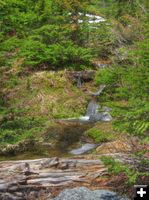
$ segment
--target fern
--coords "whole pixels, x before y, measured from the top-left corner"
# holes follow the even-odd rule
[[[133,123],[133,127],[136,133],[138,134],[142,134],[146,132],[149,128],[149,122],[143,121],[136,121]]]

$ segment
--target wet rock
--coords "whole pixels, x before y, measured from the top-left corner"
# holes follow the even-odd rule
[[[109,112],[103,112],[102,114],[101,121],[103,121],[108,122],[112,120],[112,117]]]
[[[128,200],[127,198],[123,198],[118,196],[119,195],[114,192],[106,190],[98,190],[92,191],[85,187],[79,187],[81,188],[67,189],[60,193],[58,197],[57,197],[52,200]]]
[[[115,140],[117,141],[109,142],[105,143],[96,148],[97,153],[102,154],[118,153],[121,152],[130,152],[132,149],[132,147],[127,140]]]
[[[88,121],[93,122],[101,121],[108,122],[112,120],[112,115],[111,117],[110,113],[106,112],[102,112],[100,113],[95,113],[94,115],[90,115]]]

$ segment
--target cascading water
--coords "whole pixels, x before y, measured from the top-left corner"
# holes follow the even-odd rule
[[[80,88],[81,88],[82,84],[81,76],[78,76],[77,79],[77,87]]]
[[[97,104],[97,96],[99,96],[105,87],[105,85],[101,85],[98,91],[94,93],[92,92],[89,93],[92,95],[92,99],[89,103],[87,109],[86,115],[80,118],[80,120],[85,121],[93,122],[100,121],[111,121],[112,119],[111,115],[109,113],[109,108],[108,111],[106,106],[106,110],[104,106],[102,112],[99,112],[99,108],[100,108],[102,107]]]
[[[88,122],[105,121],[111,121],[112,119],[111,115],[109,114],[110,108],[106,107],[101,108],[101,106],[97,104],[97,96],[99,96],[105,87],[105,85],[102,85],[97,92],[94,93],[90,92],[91,96],[92,94],[92,99],[89,103],[87,107],[86,115],[78,119],[82,122]],[[74,149],[69,152],[74,155],[79,155],[87,152],[97,147],[99,145],[89,143],[85,143],[87,144],[84,144],[79,148]],[[99,108],[100,108],[104,111],[100,112],[99,112]]]
[[[100,108],[99,104],[98,106],[95,100],[91,100],[88,105],[87,109],[86,116],[89,116],[94,115],[98,113],[98,109]]]

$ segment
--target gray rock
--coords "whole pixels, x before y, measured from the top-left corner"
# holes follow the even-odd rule
[[[114,192],[107,190],[98,190],[92,191],[85,187],[80,187],[72,189],[67,189],[60,193],[58,197],[57,197],[52,200],[127,200],[129,199],[120,197]]]
[[[89,121],[92,122],[103,121],[107,122],[112,120],[112,115],[111,117],[110,113],[106,112],[100,112],[102,113],[98,113],[90,116]]]
[[[107,122],[112,120],[112,115],[111,117],[110,113],[106,112],[103,112],[102,115],[102,119],[101,120],[106,122],[107,120]]]

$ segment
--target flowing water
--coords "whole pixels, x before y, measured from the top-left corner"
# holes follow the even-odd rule
[[[88,105],[87,109],[86,116],[92,116],[97,114],[98,112],[98,110],[100,107],[96,102],[95,100],[91,100]]]
[[[77,87],[80,88],[81,88],[82,84],[81,76],[78,76],[77,81]]]
[[[81,138],[86,130],[92,127],[93,124],[89,123],[67,122],[69,123],[58,125],[60,124],[57,124],[48,131],[44,137],[44,142],[36,143],[30,147],[28,151],[24,152],[18,153],[17,152],[7,156],[0,156],[0,160],[16,160],[35,159],[47,157],[68,157],[72,156],[73,152],[70,151],[77,148],[76,147],[80,148],[80,145],[82,145]],[[80,153],[81,154],[86,152],[94,148],[88,148],[88,146],[85,146]]]
[[[97,97],[102,91],[105,86],[101,86],[97,92],[96,93],[92,93],[92,99],[89,103],[87,107],[86,115],[76,119],[68,119],[60,120],[61,122],[60,124],[58,123],[47,132],[43,137],[43,141],[39,143],[39,142],[35,143],[34,145],[30,145],[29,149],[25,152],[23,154],[20,150],[20,153],[18,152],[13,151],[9,157],[6,156],[0,157],[0,160],[25,159],[32,159],[44,157],[68,157],[74,155],[79,155],[87,152],[97,147],[97,145],[90,143],[86,142],[82,142],[81,138],[86,130],[87,130],[93,126],[95,122],[100,121],[110,121],[112,118],[109,113],[109,108],[105,107],[103,112],[99,112],[99,108],[101,108],[102,107],[97,104]],[[78,78],[78,86],[81,86],[81,78]]]

